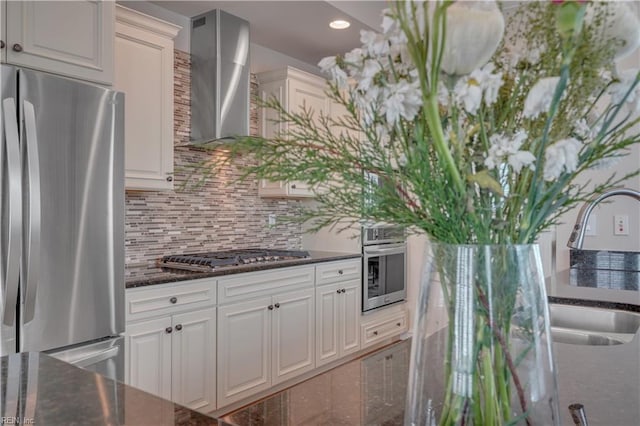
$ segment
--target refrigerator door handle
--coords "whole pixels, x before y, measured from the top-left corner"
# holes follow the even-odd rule
[[[24,233],[25,255],[23,259],[22,279],[25,285],[23,325],[34,319],[37,289],[39,278],[40,245],[41,229],[41,188],[39,167],[38,144],[35,111],[33,104],[25,100],[23,104],[26,142],[23,146],[25,150],[25,167],[28,172],[27,179],[27,185],[29,189],[27,210],[29,215],[25,219]]]
[[[4,315],[2,321],[6,326],[13,326],[17,304],[19,280],[19,273],[21,245],[20,233],[22,224],[21,178],[18,125],[16,104],[14,98],[6,98],[2,102],[5,136],[5,147],[0,148],[6,153],[7,181],[5,187],[8,193],[3,201],[7,203],[6,217],[3,210],[3,221],[7,220],[7,234],[5,258],[6,262],[2,277],[5,295],[4,302]]]
[[[101,350],[93,352],[88,354],[84,354],[76,359],[69,359],[66,361],[78,367],[83,368],[117,356],[119,352],[119,347],[115,346],[109,348],[105,350]]]

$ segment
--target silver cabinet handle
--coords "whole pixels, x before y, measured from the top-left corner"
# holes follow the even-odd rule
[[[269,309],[267,310],[273,310],[274,308],[274,306],[273,305],[269,305],[267,308]]]
[[[177,297],[171,297],[169,300],[171,304],[176,304],[178,300]]]
[[[372,256],[388,254],[403,254],[406,252],[406,248],[403,244],[402,246],[394,246],[387,248],[382,248],[370,249],[365,247],[364,252],[365,256]]]
[[[5,325],[10,326],[14,324],[18,295],[21,245],[22,210],[21,193],[22,185],[21,180],[19,138],[16,103],[14,98],[7,98],[2,101],[5,136],[3,145],[0,149],[0,166],[6,162],[2,159],[6,152],[6,161],[7,167],[6,174],[8,191],[1,203],[7,203],[7,217],[2,217],[3,227],[1,232],[7,231],[7,243],[5,258],[7,263],[4,268],[4,274],[0,279],[5,292],[4,303],[4,316],[2,320]],[[0,182],[5,178],[4,171],[0,170]],[[7,221],[6,229],[3,225]]]
[[[166,327],[165,329],[165,333],[169,334],[172,333],[173,330],[172,327]]]
[[[25,307],[24,324],[34,319],[38,281],[39,282],[41,228],[41,187],[39,165],[38,142],[35,111],[33,104],[24,100],[24,115],[26,143],[23,143],[24,155],[26,161],[28,185],[29,189],[27,210],[22,214],[28,214],[23,231],[24,251],[26,255],[23,257],[22,280],[26,285],[25,297],[24,299]]]
[[[12,49],[16,52],[22,52],[23,50],[22,46],[19,44],[17,43],[13,45]]]
[[[181,331],[183,327],[181,324],[179,324],[175,326],[175,330],[177,331]]]

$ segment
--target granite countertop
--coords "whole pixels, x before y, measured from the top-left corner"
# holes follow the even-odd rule
[[[582,271],[574,269],[569,269],[558,272],[553,278],[547,280],[547,292],[550,303],[557,303],[599,307],[611,309],[621,309],[636,312],[640,312],[640,291],[615,289],[608,288],[600,286],[600,277],[596,274],[584,274]]]
[[[65,425],[114,425],[118,424],[168,426],[178,425],[182,426],[227,425],[224,422],[94,373],[76,367],[41,353],[30,352],[10,355],[0,358],[2,385],[0,396],[1,423],[6,424]]]
[[[361,258],[361,253],[351,253],[320,251],[309,250],[310,257],[308,258],[291,260],[271,263],[262,263],[250,264],[239,266],[223,267],[210,272],[203,272],[183,271],[174,269],[162,268],[155,265],[150,265],[127,267],[125,271],[125,284],[127,288],[139,287],[174,282],[221,276],[240,273],[257,271],[325,262],[349,259]]]

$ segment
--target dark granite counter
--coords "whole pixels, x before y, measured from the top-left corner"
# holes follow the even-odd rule
[[[53,358],[45,354],[34,352],[9,355],[1,358],[0,420],[2,424],[67,425],[143,425],[166,426],[181,425],[186,426],[225,425],[226,423],[97,374],[76,367]]]
[[[315,251],[309,251],[311,258],[300,259],[270,263],[262,263],[250,264],[239,266],[223,267],[210,272],[200,272],[184,271],[159,267],[155,265],[132,267],[127,267],[125,271],[125,278],[126,288],[130,288],[174,282],[221,276],[233,274],[296,266],[349,259],[354,259],[362,257],[360,253],[350,253]]]
[[[605,280],[606,276],[595,274],[585,274],[582,270],[570,269],[561,271],[547,281],[547,290],[550,303],[558,303],[627,310],[629,311],[640,312],[640,291],[609,288],[603,284]]]

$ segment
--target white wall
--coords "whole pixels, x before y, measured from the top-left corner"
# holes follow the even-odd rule
[[[640,202],[628,197],[611,197],[609,203],[602,203],[593,211],[592,216],[596,216],[596,236],[587,236],[583,248],[588,249],[618,250],[629,251],[640,251]],[[600,171],[591,171],[583,175],[579,182],[584,183],[591,182],[591,188],[596,183],[603,182],[614,172],[620,176],[640,168],[640,147],[637,143],[630,151],[629,155],[623,158],[614,168]],[[557,228],[557,270],[562,270],[569,267],[569,250],[566,245],[578,213],[579,207],[562,216],[562,223]],[[629,236],[617,236],[613,234],[614,214],[624,214],[629,216]],[[640,48],[631,55],[618,62],[617,66],[619,70],[640,67]],[[640,175],[626,181],[622,186],[640,191]],[[640,126],[635,126],[632,132],[637,134],[640,130]]]

